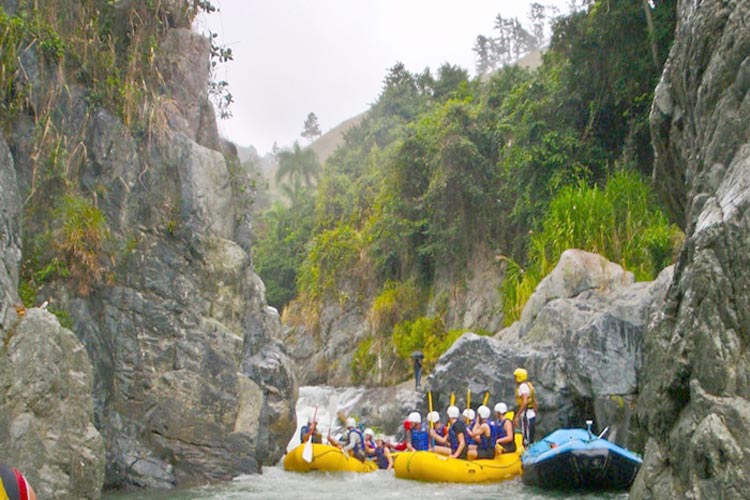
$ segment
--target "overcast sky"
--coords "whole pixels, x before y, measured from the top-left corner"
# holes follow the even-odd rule
[[[221,134],[241,146],[254,145],[262,155],[269,152],[275,140],[280,147],[290,146],[295,140],[299,140],[305,118],[311,111],[317,115],[323,132],[364,111],[378,98],[386,72],[399,60],[412,72],[420,72],[427,67],[434,71],[445,62],[461,66],[474,75],[474,45],[477,35],[491,35],[496,14],[526,21],[530,2],[521,0],[211,0],[220,10],[199,20],[197,27],[200,31],[210,30],[218,34],[219,43],[232,48],[234,61],[218,66],[216,79],[227,80],[235,101],[231,108],[234,117],[219,122]],[[536,0],[567,11],[568,0]]]

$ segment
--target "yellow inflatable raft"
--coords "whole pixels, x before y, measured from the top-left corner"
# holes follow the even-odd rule
[[[451,458],[432,452],[425,451],[409,452],[401,452],[395,461],[394,466],[395,475],[399,478],[433,482],[475,483],[484,482],[496,482],[510,479],[522,473],[522,466],[520,457],[523,451],[521,434],[515,434],[517,451],[513,453],[505,453],[498,455],[493,459],[464,460]]]
[[[284,459],[284,469],[288,471],[303,472],[315,471],[338,472],[361,472],[359,473],[371,472],[377,469],[377,465],[372,461],[361,462],[355,458],[344,454],[340,449],[332,446],[320,444],[313,444],[313,457],[310,463],[301,458],[304,445],[300,445],[287,453]]]

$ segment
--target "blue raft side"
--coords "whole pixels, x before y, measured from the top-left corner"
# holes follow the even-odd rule
[[[543,461],[561,454],[576,450],[606,449],[638,464],[642,464],[642,458],[638,455],[605,439],[590,435],[587,430],[573,428],[575,429],[559,429],[546,436],[541,440],[531,445],[522,456],[522,464],[526,466]]]

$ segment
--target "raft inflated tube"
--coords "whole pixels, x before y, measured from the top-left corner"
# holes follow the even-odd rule
[[[284,458],[284,469],[288,471],[301,472],[319,471],[332,472],[357,472],[362,473],[371,472],[377,469],[377,465],[374,461],[368,460],[363,463],[357,459],[345,454],[338,448],[333,446],[314,443],[313,448],[312,459],[309,463],[302,458],[302,452],[305,445],[300,445],[288,452]]]
[[[409,452],[401,452],[393,465],[396,477],[404,479],[411,479],[430,482],[442,482],[465,483],[497,482],[511,479],[522,473],[521,454],[523,453],[522,438],[521,434],[515,434],[517,452],[499,454],[492,459],[467,460],[452,458],[432,452],[425,451]]]

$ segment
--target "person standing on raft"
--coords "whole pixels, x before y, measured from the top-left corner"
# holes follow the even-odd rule
[[[534,441],[535,425],[537,414],[537,404],[534,387],[528,379],[528,374],[526,370],[522,368],[517,368],[514,372],[514,376],[517,384],[515,392],[515,396],[517,409],[514,419],[515,426],[521,428],[523,437],[523,445],[527,446]]]

